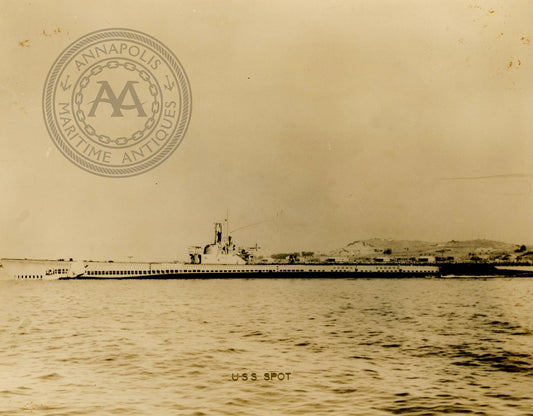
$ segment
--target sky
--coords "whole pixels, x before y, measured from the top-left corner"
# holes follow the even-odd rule
[[[440,241],[486,238],[520,244],[533,242],[533,51],[533,7],[529,1],[460,1],[456,0],[290,1],[67,1],[0,1],[1,50],[0,71],[0,195],[0,257],[157,260],[186,258],[188,246],[209,243],[214,223],[228,216],[235,241],[245,246],[260,244],[264,253],[298,250],[328,251],[353,241],[372,237]],[[84,171],[68,161],[55,146],[47,132],[42,115],[43,84],[53,62],[68,45],[88,33],[105,28],[131,28],[155,37],[174,52],[188,76],[192,93],[192,117],[183,142],[167,161],[150,171],[128,178],[104,178]]]

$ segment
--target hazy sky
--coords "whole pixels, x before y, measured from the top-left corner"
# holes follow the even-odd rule
[[[486,238],[516,243],[533,243],[533,44],[533,4],[529,1],[292,1],[0,1],[1,52],[0,257],[16,257],[102,259],[113,258],[160,259],[185,258],[187,246],[209,242],[214,221],[222,220],[229,209],[231,229],[257,224],[234,232],[235,240],[247,245],[258,243],[268,252],[290,250],[324,250],[338,248],[353,240],[374,237],[435,240]],[[41,97],[45,78],[56,57],[72,42],[91,31],[116,27],[131,28],[152,35],[173,50],[189,76],[193,100],[192,119],[183,143],[165,163],[142,175],[120,179],[95,176],[76,167],[59,152],[48,135],[42,117]]]

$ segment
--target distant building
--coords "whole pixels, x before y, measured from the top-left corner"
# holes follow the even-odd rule
[[[390,257],[383,256],[374,258],[375,263],[376,262],[383,263],[389,263],[391,261]]]
[[[330,263],[347,263],[351,260],[346,256],[331,256],[327,257],[323,257],[321,258],[321,262]]]
[[[435,256],[419,256],[417,259],[418,262],[423,263],[436,263],[436,259]]]

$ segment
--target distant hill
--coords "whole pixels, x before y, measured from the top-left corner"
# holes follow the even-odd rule
[[[352,242],[341,248],[329,252],[328,255],[333,256],[359,258],[370,258],[384,256],[395,258],[407,258],[425,255],[430,255],[438,257],[454,257],[455,260],[466,260],[472,257],[489,258],[499,258],[508,255],[518,255],[527,253],[515,253],[515,250],[519,249],[519,245],[496,241],[482,239],[462,241],[453,240],[446,242],[430,242],[414,240],[395,240],[375,238],[366,240],[357,240]]]

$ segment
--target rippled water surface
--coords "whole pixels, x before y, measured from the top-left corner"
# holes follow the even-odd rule
[[[74,281],[0,281],[0,415],[387,415],[394,414],[417,415],[462,414],[487,415],[533,415],[533,279],[494,279],[482,280],[397,279],[279,280]]]

